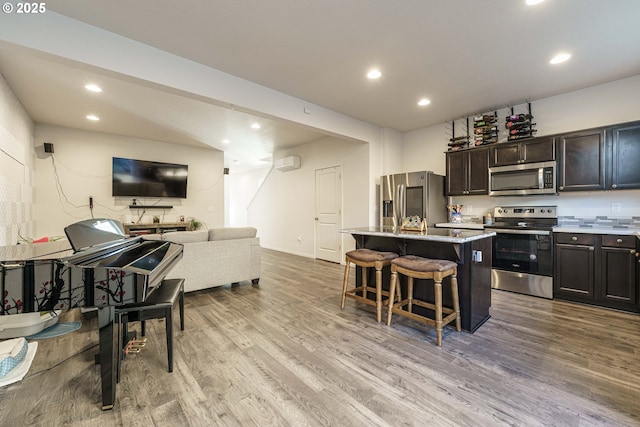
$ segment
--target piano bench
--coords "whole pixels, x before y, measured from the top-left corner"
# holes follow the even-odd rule
[[[161,283],[149,296],[144,302],[127,304],[115,308],[117,321],[122,325],[121,337],[125,343],[128,338],[128,322],[141,321],[141,335],[145,336],[145,320],[165,318],[168,361],[168,372],[173,372],[173,311],[176,303],[179,303],[180,323],[180,329],[184,331],[184,279],[165,279]],[[117,374],[118,380],[120,375],[120,363],[123,358],[119,356],[118,361],[118,372]],[[122,351],[122,345],[119,345],[119,352]]]

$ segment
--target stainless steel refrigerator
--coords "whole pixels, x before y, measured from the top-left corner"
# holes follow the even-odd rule
[[[404,217],[417,215],[422,218],[426,218],[427,226],[432,227],[437,223],[447,222],[447,200],[445,196],[444,176],[428,171],[414,172],[381,176],[380,181],[380,225],[385,226],[400,226]]]

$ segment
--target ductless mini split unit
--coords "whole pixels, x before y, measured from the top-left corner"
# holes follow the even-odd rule
[[[282,171],[288,171],[292,170],[299,169],[301,165],[301,160],[300,156],[288,156],[283,158],[277,159],[274,163],[275,169]]]

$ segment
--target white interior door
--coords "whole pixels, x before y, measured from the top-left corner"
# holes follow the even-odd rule
[[[316,258],[328,261],[339,263],[342,257],[341,250],[341,237],[339,231],[341,228],[341,202],[342,198],[341,183],[341,166],[334,167],[316,170],[316,178],[315,182],[316,190],[315,244]]]

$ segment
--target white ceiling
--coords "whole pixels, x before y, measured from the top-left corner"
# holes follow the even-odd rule
[[[54,0],[46,3],[50,10],[360,120],[404,132],[511,105],[515,105],[635,75],[640,73],[640,0],[547,0],[535,6],[526,6],[524,0],[228,0],[179,2],[148,0]],[[212,146],[227,151],[227,158],[266,157],[276,148],[284,148],[318,139],[323,132],[269,119],[269,111],[262,111],[264,127],[259,134],[247,128],[254,116],[219,106],[209,100],[191,99],[145,82],[133,81],[76,64],[64,63],[9,47],[0,49],[0,70],[35,121],[85,129],[90,124],[78,122],[74,117],[84,117],[87,100],[71,93],[79,78],[99,78],[110,86],[109,92],[92,100],[108,110],[109,120],[101,120],[102,131],[163,141]],[[573,54],[569,62],[554,66],[548,64],[551,57],[562,50]],[[376,66],[384,73],[380,79],[372,82],[364,77],[369,68]],[[421,96],[433,101],[427,108],[415,105]],[[227,146],[220,145],[223,138],[234,140]]]

